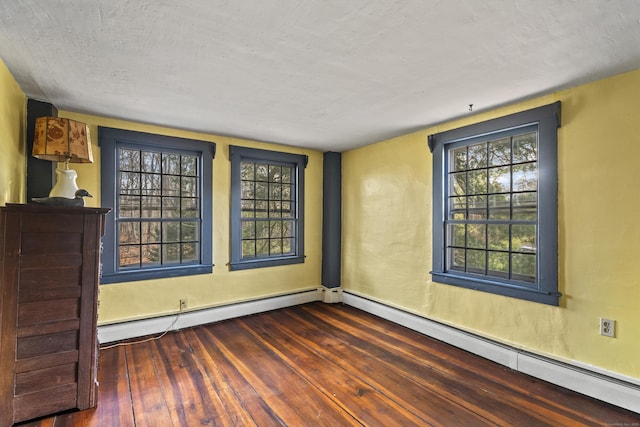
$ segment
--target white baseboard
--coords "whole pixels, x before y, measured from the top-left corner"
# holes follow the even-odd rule
[[[342,294],[344,303],[406,327],[506,366],[512,369],[577,392],[635,412],[640,414],[640,380],[604,370],[599,368],[592,369],[581,363],[568,363],[533,354],[427,319],[345,291]]]
[[[238,303],[192,311],[187,311],[166,316],[124,322],[120,323],[98,326],[98,339],[101,344],[133,338],[162,333],[169,330],[176,330],[238,317],[316,301],[320,299],[320,290],[316,289],[297,293]]]
[[[199,310],[179,313],[172,315],[100,326],[98,330],[98,339],[101,344],[176,330],[199,325],[316,301],[324,301],[330,303],[342,301],[346,304],[357,308],[498,363],[513,369],[543,380],[629,410],[640,413],[640,380],[576,362],[568,363],[529,353],[425,318],[342,290],[329,290],[320,287],[319,289]]]

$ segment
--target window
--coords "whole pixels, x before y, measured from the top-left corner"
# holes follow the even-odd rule
[[[433,153],[433,281],[554,305],[558,305],[560,295],[557,291],[557,129],[560,124],[560,102],[550,105],[430,136],[429,145]]]
[[[235,270],[291,264],[304,262],[304,171],[307,161],[307,156],[234,146],[230,146],[231,175],[231,256],[230,269]]]
[[[107,283],[207,273],[212,271],[211,225],[212,217],[211,183],[212,179],[212,162],[215,152],[215,143],[100,127],[99,140],[101,147],[101,179],[102,205],[114,208],[107,218],[104,242],[102,283]]]

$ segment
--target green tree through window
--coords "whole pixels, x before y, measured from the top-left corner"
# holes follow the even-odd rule
[[[557,290],[557,130],[559,123],[559,103],[547,106],[430,136],[429,144],[433,151],[434,196],[433,203],[433,277],[435,281],[556,305],[559,297]]]
[[[211,189],[212,163],[215,143],[100,127],[99,138],[102,149],[102,196],[104,205],[113,207],[113,213],[107,219],[104,243],[104,265],[102,283],[207,273],[212,271],[211,254]]]
[[[230,264],[232,270],[272,266],[304,262],[304,170],[307,160],[306,156],[287,153],[232,146],[230,152],[232,175],[231,241],[232,253],[232,260]]]

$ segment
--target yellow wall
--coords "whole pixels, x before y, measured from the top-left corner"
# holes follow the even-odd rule
[[[0,206],[9,203],[24,203],[26,194],[26,169],[25,146],[26,97],[0,58],[0,154],[0,201]]]
[[[530,351],[563,360],[581,362],[640,379],[640,212],[640,105],[640,70],[624,74],[489,112],[476,115],[344,153],[343,162],[343,288],[405,310]],[[427,135],[558,101],[562,101],[562,127],[559,132],[559,289],[563,296],[559,308],[431,282],[431,157],[427,145]],[[599,336],[599,317],[616,319],[616,339]]]
[[[62,111],[59,116],[75,119],[89,124],[93,143],[94,164],[71,164],[78,173],[77,186],[87,189],[95,198],[87,200],[87,206],[100,206],[100,150],[97,144],[98,126],[103,126],[211,141],[217,143],[217,152],[213,164],[213,259],[215,266],[212,274],[190,276],[167,279],[101,285],[100,294],[99,323],[103,324],[162,315],[178,311],[180,298],[186,298],[190,309],[196,309],[316,288],[321,284],[321,240],[322,168],[323,156],[321,152],[184,131]],[[229,144],[290,152],[309,155],[309,162],[305,172],[305,249],[306,261],[302,264],[230,272],[226,264],[230,261],[229,242],[230,163],[228,156]]]

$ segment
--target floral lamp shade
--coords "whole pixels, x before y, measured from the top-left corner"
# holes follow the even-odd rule
[[[37,158],[52,161],[63,161],[66,163],[93,163],[90,135],[88,126],[84,123],[64,118],[44,117],[36,118],[35,133],[32,155]]]
[[[88,126],[84,123],[64,118],[46,117],[36,118],[35,132],[32,155],[37,158],[50,161],[64,162],[64,169],[56,169],[56,183],[49,193],[49,197],[75,198],[78,188],[76,183],[77,175],[76,171],[69,168],[69,163],[93,163],[90,135]]]

